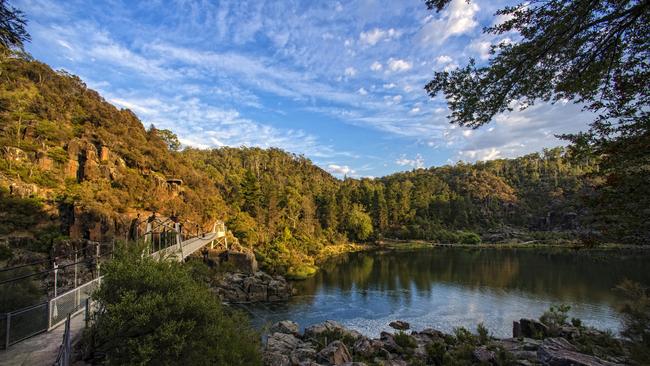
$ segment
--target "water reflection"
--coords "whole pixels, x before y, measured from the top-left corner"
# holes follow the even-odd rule
[[[379,251],[348,254],[334,259],[327,263],[315,277],[295,284],[301,294],[285,304],[247,306],[257,325],[282,319],[292,319],[305,326],[328,319],[335,319],[366,334],[375,335],[386,329],[389,321],[399,319],[410,321],[418,328],[431,326],[448,331],[457,326],[473,327],[482,320],[496,336],[509,336],[513,320],[522,317],[537,317],[552,304],[565,303],[572,305],[572,314],[597,327],[618,330],[619,324],[616,311],[617,297],[613,289],[624,277],[650,285],[650,274],[646,267],[648,256],[639,254],[613,255],[607,252],[571,253],[560,251],[469,249],[440,249],[388,252]]]

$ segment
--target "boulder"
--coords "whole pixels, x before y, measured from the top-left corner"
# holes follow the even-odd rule
[[[558,366],[613,366],[614,364],[603,360],[597,357],[584,354],[577,352],[576,348],[564,338],[548,338],[543,341],[537,352],[537,357],[539,362],[545,365]]]
[[[407,322],[399,320],[391,322],[390,321],[389,326],[392,328],[398,330],[406,330],[410,329],[410,324]]]
[[[352,358],[347,348],[343,342],[337,340],[330,343],[317,354],[318,360],[326,362],[330,365],[342,365],[346,363],[352,362]]]
[[[299,325],[295,322],[288,320],[285,320],[274,323],[270,328],[270,334],[277,333],[290,334],[295,335],[299,334]]]
[[[328,336],[334,334],[338,335],[342,337],[349,337],[355,340],[363,336],[359,332],[345,328],[339,323],[335,321],[331,320],[326,320],[325,322],[313,325],[305,329],[304,334],[305,338],[321,339],[324,336]]]
[[[288,356],[278,353],[272,353],[268,352],[270,353],[264,353],[263,358],[263,362],[265,366],[291,366],[291,362]]]
[[[268,336],[266,345],[265,352],[273,353],[277,353],[289,355],[294,350],[303,345],[303,342],[295,336],[291,334],[281,333],[274,333]]]
[[[528,319],[522,318],[519,322],[521,330],[521,335],[519,335],[523,337],[534,338],[543,338],[548,335],[548,327],[544,324],[536,320],[532,319]]]
[[[227,257],[227,261],[239,271],[250,274],[255,274],[258,270],[258,266],[257,262],[253,253],[247,252],[241,252],[229,251]]]
[[[430,328],[427,328],[417,333],[428,337],[433,340],[436,339],[444,338],[444,333],[438,330]]]
[[[362,336],[355,341],[352,348],[354,353],[360,355],[364,357],[369,358],[379,352],[383,346],[382,342],[376,340],[372,340],[366,337]]]
[[[311,362],[317,357],[317,353],[315,349],[311,345],[307,343],[303,343],[303,344],[291,352],[290,357],[292,364],[301,364],[305,362]]]
[[[513,321],[512,333],[512,337],[514,338],[518,338],[522,337],[521,328],[521,326],[519,322],[517,321]]]
[[[281,278],[280,279],[274,278],[262,272],[258,272],[254,274],[236,273],[227,273],[219,280],[215,290],[218,295],[225,301],[237,303],[246,302],[258,302],[288,300],[292,293],[292,289],[291,285]]]
[[[402,353],[402,347],[399,346],[396,342],[393,334],[386,332],[381,332],[380,335],[380,340],[382,343],[384,348],[388,351],[392,353]]]

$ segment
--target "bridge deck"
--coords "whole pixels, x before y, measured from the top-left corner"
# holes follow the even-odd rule
[[[154,259],[168,258],[173,256],[176,260],[181,261],[188,257],[191,254],[213,241],[225,236],[225,232],[219,231],[218,232],[206,233],[202,236],[191,238],[181,243],[182,251],[176,244],[151,254]]]

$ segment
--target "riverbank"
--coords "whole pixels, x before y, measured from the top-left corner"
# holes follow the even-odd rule
[[[410,250],[440,248],[485,249],[548,249],[581,252],[612,251],[620,251],[625,253],[636,252],[650,252],[650,246],[628,245],[624,244],[608,243],[590,246],[586,246],[574,241],[559,241],[551,242],[539,240],[492,243],[465,244],[457,243],[443,243],[420,240],[408,240],[385,239],[368,244],[348,243],[324,246],[314,258],[314,264],[306,264],[297,267],[284,276],[290,280],[304,280],[315,275],[323,264],[327,261],[338,256],[354,252],[380,250]]]
[[[578,251],[603,250],[642,251],[650,251],[650,246],[631,245],[627,244],[607,243],[591,246],[587,246],[574,242],[547,242],[535,240],[520,242],[484,243],[474,244],[448,243],[442,243],[419,240],[403,240],[387,239],[369,247],[376,249],[387,249],[402,250],[419,249],[441,247],[464,248],[477,248],[514,249],[562,249]]]
[[[381,332],[379,338],[371,338],[331,320],[308,327],[301,334],[299,325],[291,321],[281,321],[271,326],[263,352],[265,366],[308,365],[312,366],[325,365],[389,365],[393,366],[457,364],[528,365],[568,365],[601,366],[629,363],[630,352],[625,341],[613,337],[608,333],[576,324],[556,323],[545,324],[534,319],[521,319],[513,323],[513,336],[509,338],[494,338],[482,324],[477,325],[476,333],[463,328],[456,328],[453,334],[430,328],[408,332],[410,324],[397,320],[390,324],[397,332]]]

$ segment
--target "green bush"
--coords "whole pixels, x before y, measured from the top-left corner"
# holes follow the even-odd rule
[[[394,336],[395,341],[400,347],[407,348],[413,348],[417,347],[417,343],[414,337],[413,337],[402,331],[398,331]]]
[[[468,244],[472,245],[479,244],[481,243],[481,239],[479,235],[473,232],[459,232],[460,242],[460,243],[464,244]]]
[[[103,355],[105,365],[260,365],[259,334],[252,330],[246,317],[239,313],[225,309],[204,284],[193,279],[190,270],[181,264],[174,262],[158,262],[140,255],[142,249],[134,245],[129,251],[121,247],[114,260],[104,266],[105,276],[101,286],[93,296],[98,303],[98,310],[92,327],[85,337],[85,343],[91,354]]]
[[[489,331],[482,322],[477,325],[477,328],[478,340],[481,345],[485,345],[489,340],[490,336],[489,335]]]
[[[568,313],[571,307],[568,305],[560,305],[556,306],[551,306],[549,310],[543,313],[543,314],[539,319],[542,323],[549,327],[549,331],[551,335],[557,335],[561,326],[567,325]]]

